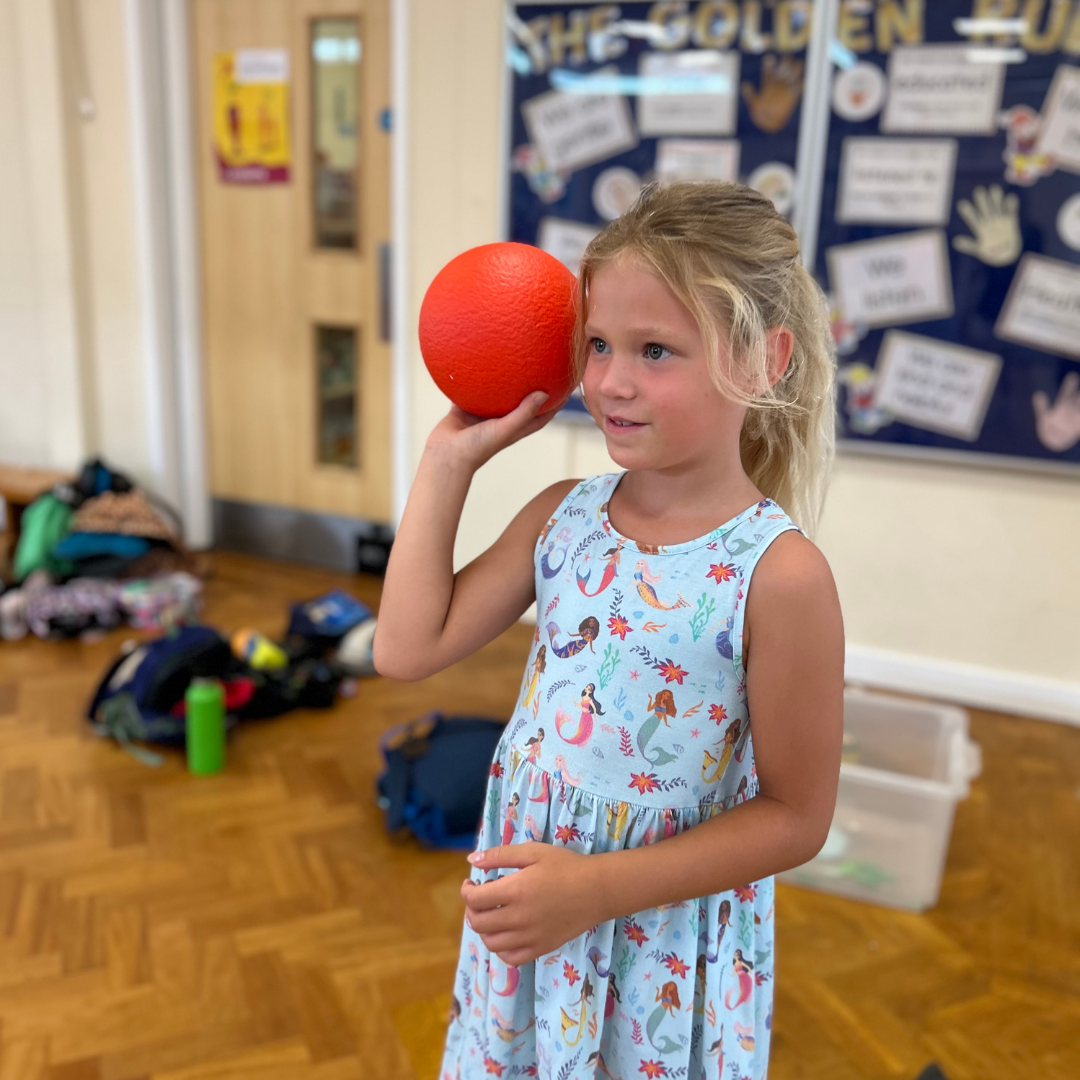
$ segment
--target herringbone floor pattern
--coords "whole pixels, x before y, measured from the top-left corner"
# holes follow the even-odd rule
[[[435,1080],[458,943],[463,858],[388,840],[372,796],[380,732],[431,707],[504,716],[512,706],[530,631],[521,626],[456,668],[417,685],[365,679],[357,696],[325,714],[299,714],[241,729],[230,744],[228,770],[216,778],[190,778],[178,755],[154,770],[88,733],[82,715],[87,696],[124,634],[91,645],[32,641],[0,645],[0,1079],[19,1080]],[[787,888],[781,888],[772,1080],[909,1078],[934,1059],[952,1080],[1080,1078],[1080,802],[1080,729],[976,712],[972,731],[985,750],[985,774],[958,813],[941,906],[926,916],[905,915]],[[248,626],[279,633],[288,602],[341,584],[374,601],[378,582],[218,554],[205,618],[225,630]]]

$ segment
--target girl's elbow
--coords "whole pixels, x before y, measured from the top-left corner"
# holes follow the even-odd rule
[[[398,649],[387,645],[377,629],[372,646],[372,662],[377,672],[381,676],[399,681],[416,681],[425,677],[426,673],[418,670],[418,665],[410,661],[407,650]]]
[[[807,862],[816,857],[825,845],[831,827],[834,807],[830,806],[827,814],[817,814],[807,822],[805,834],[805,857],[802,861]]]

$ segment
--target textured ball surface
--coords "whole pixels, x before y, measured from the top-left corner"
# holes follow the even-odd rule
[[[507,242],[480,246],[466,251],[449,262],[433,280],[422,303],[419,320],[420,345],[427,368],[443,393],[466,412],[488,418],[509,414],[531,391],[544,390],[549,396],[542,412],[562,407],[573,389],[572,350],[576,277],[550,254],[528,245]]]

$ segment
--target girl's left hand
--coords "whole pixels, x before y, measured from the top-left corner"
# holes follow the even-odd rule
[[[480,885],[466,879],[461,890],[469,926],[478,933],[487,948],[510,966],[519,966],[555,950],[602,921],[597,859],[540,842],[526,842],[473,853],[468,860],[484,871],[500,868],[515,868],[520,871]]]

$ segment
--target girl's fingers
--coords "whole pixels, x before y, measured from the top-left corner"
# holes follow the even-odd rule
[[[508,952],[521,951],[529,947],[524,931],[510,931],[481,935],[483,942],[489,951],[500,955]]]
[[[553,411],[543,416],[537,415],[547,400],[547,395],[542,392],[535,392],[526,397],[519,406],[505,416],[492,420],[491,436],[494,443],[500,447],[508,446],[545,426],[553,414]]]
[[[482,883],[469,890],[465,898],[467,906],[472,914],[495,909],[508,903],[510,898],[508,887],[504,887],[504,883],[510,881],[510,877],[506,876],[496,881]]]
[[[496,954],[507,966],[519,967],[531,961],[536,959],[539,954],[534,954],[532,950],[527,948],[522,948],[505,952],[501,952]]]
[[[548,395],[541,391],[535,391],[526,396],[518,406],[504,417],[500,418],[499,423],[513,429],[524,427],[534,419],[547,400]]]
[[[466,914],[469,925],[477,933],[481,935],[491,935],[513,931],[517,928],[518,916],[504,907],[491,910],[478,912],[468,907]]]

